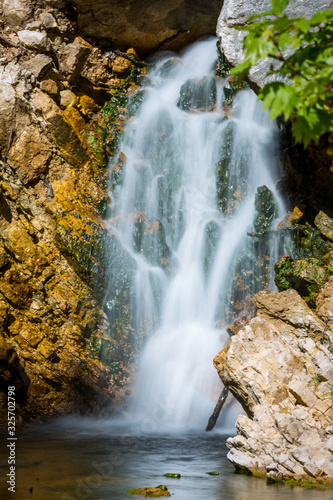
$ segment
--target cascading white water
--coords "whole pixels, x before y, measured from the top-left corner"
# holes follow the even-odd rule
[[[250,90],[240,92],[226,118],[223,106],[223,80],[217,80],[215,95],[216,106],[211,106],[212,82],[217,55],[215,38],[196,43],[175,61],[170,55],[162,57],[150,74],[151,83],[138,113],[127,125],[119,146],[126,163],[122,182],[111,195],[113,200],[110,227],[135,263],[132,291],[132,323],[139,337],[146,335],[133,392],[129,404],[129,411],[136,419],[155,414],[162,407],[168,424],[176,426],[197,426],[204,428],[213,409],[222,386],[212,363],[213,358],[225,344],[228,335],[216,325],[220,319],[227,320],[233,280],[239,269],[239,262],[252,266],[255,259],[251,237],[247,233],[252,231],[255,214],[255,194],[258,186],[265,185],[271,190],[277,201],[279,217],[283,216],[283,205],[275,187],[279,174],[279,165],[276,148],[276,130]],[[179,102],[182,85],[188,80],[206,84],[207,91],[202,91],[201,100],[205,109],[181,109]],[[227,157],[228,169],[224,181],[234,197],[225,201],[233,208],[225,214],[218,206],[219,190],[217,171],[221,156]],[[232,131],[232,141],[226,141]]]

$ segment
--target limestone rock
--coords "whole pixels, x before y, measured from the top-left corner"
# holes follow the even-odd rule
[[[228,457],[235,467],[257,475],[264,475],[275,481],[291,479],[329,484],[333,482],[332,469],[331,438],[329,427],[332,404],[328,389],[333,385],[333,355],[330,349],[333,334],[322,321],[311,311],[294,289],[279,293],[260,292],[256,297],[258,316],[232,338],[227,346],[213,360],[223,382],[240,402],[247,414],[238,417],[236,427],[238,435],[227,440],[229,450]]]
[[[25,0],[4,0],[2,6],[3,4],[3,11],[7,21],[12,27],[17,28],[22,26],[26,21],[32,17],[32,10],[31,6],[29,2]]]
[[[231,66],[235,66],[241,63],[244,59],[244,55],[242,46],[245,33],[234,28],[237,25],[246,26],[247,19],[252,15],[267,11],[271,9],[271,0],[262,0],[259,4],[257,0],[224,0],[223,6],[217,24],[217,35],[221,42],[221,49],[226,59]],[[326,10],[332,7],[332,0],[318,0],[314,2],[311,0],[290,0],[286,13],[289,17],[297,17],[299,16],[310,17],[316,12],[322,10]],[[266,75],[270,68],[270,62],[266,61],[260,61],[250,72],[249,79],[254,85],[255,89],[264,85],[266,80]]]
[[[24,46],[30,49],[42,51],[50,51],[52,47],[51,43],[46,33],[43,33],[35,31],[26,30],[22,30],[17,33],[20,41]]]
[[[74,4],[79,14],[78,21],[80,30],[90,36],[107,39],[113,42],[115,46],[121,50],[125,50],[129,47],[135,47],[139,54],[156,51],[161,48],[173,50],[177,50],[207,34],[215,34],[216,22],[221,6],[221,0],[212,0],[208,3],[201,0],[171,0],[157,3],[153,0],[142,2],[130,2],[125,5],[122,0],[74,0]]]

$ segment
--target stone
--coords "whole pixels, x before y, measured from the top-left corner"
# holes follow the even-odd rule
[[[50,79],[46,79],[48,80],[43,80],[40,84],[40,89],[44,92],[45,92],[52,97],[55,97],[58,93],[58,87],[55,81]]]
[[[332,325],[333,317],[333,277],[331,276],[319,293],[316,300],[316,304],[318,315],[326,322]]]
[[[76,80],[80,74],[82,69],[92,50],[92,46],[87,42],[80,37],[76,37],[73,43],[67,45],[59,50],[59,67],[60,71],[66,75],[69,80],[72,81]]]
[[[79,106],[80,112],[82,112],[85,116],[89,117],[98,110],[98,106],[94,100],[90,97],[87,95],[81,95],[79,101]]]
[[[39,21],[32,21],[25,26],[25,30],[34,31],[40,31],[42,27],[42,23]]]
[[[37,79],[41,78],[46,72],[53,64],[53,60],[50,57],[43,54],[37,54],[36,56],[23,63],[21,66],[21,69],[31,72]]]
[[[0,151],[6,151],[8,147],[8,143],[12,124],[13,116],[13,111],[15,106],[16,100],[16,94],[13,86],[8,83],[2,81],[0,88],[0,127],[1,131],[0,138]]]
[[[52,47],[51,43],[46,33],[36,32],[38,31],[21,30],[23,31],[18,31],[17,35],[18,35],[20,42],[26,47],[30,49],[42,51],[50,51]]]
[[[7,21],[12,27],[17,28],[21,27],[26,21],[32,17],[32,9],[28,1],[22,0],[4,0],[2,4],[3,8],[3,11]]]
[[[257,234],[262,234],[270,230],[273,222],[276,218],[278,214],[278,207],[277,202],[271,190],[270,190],[264,185],[259,187],[258,188],[255,197],[255,206],[256,212],[253,224],[255,230]]]
[[[40,132],[37,127],[31,126],[22,132],[10,150],[8,157],[8,161],[12,168],[14,168],[23,184],[27,184],[39,178],[39,177],[46,169],[52,154],[49,141]]]
[[[131,495],[136,495],[146,497],[169,497],[171,496],[170,492],[166,489],[164,489],[160,487],[147,487],[149,488],[145,488],[133,489],[127,490],[127,493]]]
[[[58,25],[54,17],[51,13],[45,12],[44,12],[40,14],[40,18],[41,22],[47,31],[48,30],[53,30],[58,28]]]
[[[255,296],[259,315],[230,339],[229,344],[215,357],[214,362],[222,381],[242,405],[247,415],[239,415],[236,424],[237,436],[227,439],[228,457],[237,469],[264,476],[273,481],[298,480],[328,484],[333,484],[330,423],[331,408],[330,397],[322,395],[330,391],[330,382],[333,378],[333,355],[329,348],[326,326],[293,289],[278,293],[261,292]],[[326,297],[323,293],[321,297],[321,308],[325,304]]]
[[[235,66],[244,61],[243,42],[245,32],[236,29],[236,25],[245,26],[249,17],[256,14],[267,11],[271,9],[271,0],[262,0],[259,4],[257,0],[224,0],[223,6],[220,15],[218,19],[216,31],[221,43],[221,49],[227,61],[231,66]],[[290,17],[294,17],[303,16],[308,18],[318,11],[331,8],[331,0],[318,0],[314,2],[311,0],[290,0],[289,4],[285,12]],[[255,91],[267,82],[266,76],[270,68],[270,61],[260,61],[250,72],[249,79],[252,83]]]
[[[323,211],[320,211],[315,218],[314,222],[316,226],[320,231],[321,233],[332,241],[333,241],[333,219],[332,219],[326,215]]]
[[[69,106],[74,106],[77,104],[78,100],[76,96],[72,91],[67,89],[68,90],[62,90],[60,93],[60,106],[63,110],[64,109]]]
[[[132,62],[127,59],[123,57],[120,56],[116,57],[116,58],[112,64],[112,69],[114,73],[124,74],[128,74],[129,73],[132,66]]]

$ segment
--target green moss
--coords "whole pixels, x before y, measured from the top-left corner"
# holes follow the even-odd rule
[[[275,273],[275,283],[279,290],[280,291],[291,289],[291,285],[287,278],[288,273],[292,271],[292,264],[293,260],[291,259],[290,255],[285,255],[276,263],[274,267]]]

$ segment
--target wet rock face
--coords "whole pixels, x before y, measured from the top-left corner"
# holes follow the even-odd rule
[[[156,2],[156,0],[132,0],[125,2],[118,0],[73,0],[79,14],[78,21],[80,29],[84,33],[93,37],[103,38],[112,41],[115,46],[121,49],[130,46],[134,46],[140,55],[153,52],[159,49],[177,50],[207,34],[215,35],[216,22],[222,5],[222,0],[173,0],[166,2]]]
[[[333,427],[332,422],[333,402],[332,398],[333,378],[333,333],[328,315],[332,312],[331,290],[332,277],[318,297],[316,313],[311,311],[295,290],[289,290],[279,293],[260,292],[256,297],[257,317],[235,335],[226,347],[215,358],[214,363],[223,382],[241,403],[246,413],[238,417],[236,425],[238,435],[227,440],[229,449],[228,458],[237,468],[257,475],[263,475],[275,481],[290,479],[328,484],[333,484]]]
[[[5,0],[0,11],[0,21],[4,27],[0,48],[0,355],[0,425],[7,422],[7,385],[16,386],[16,407],[18,423],[25,421],[38,421],[75,412],[82,413],[98,410],[121,398],[129,375],[128,365],[120,359],[123,354],[118,344],[124,339],[110,339],[110,324],[101,306],[107,284],[107,269],[113,250],[101,214],[107,207],[107,157],[112,154],[122,123],[118,111],[114,109],[111,118],[103,110],[103,105],[112,97],[116,109],[118,104],[115,88],[120,88],[125,97],[137,88],[132,79],[113,71],[112,65],[104,62],[116,61],[118,53],[106,52],[81,38],[75,17],[69,3],[56,0],[38,2],[25,0]],[[115,368],[101,361],[102,338],[107,341]],[[135,72],[134,63],[123,54],[131,74]],[[130,358],[131,347],[126,344],[126,359]],[[107,154],[102,138],[109,141]],[[117,135],[113,129],[113,122],[117,122]]]
[[[217,24],[217,35],[221,42],[221,48],[228,62],[231,66],[235,66],[239,64],[243,61],[244,57],[242,46],[245,33],[234,28],[238,25],[246,26],[247,19],[252,15],[267,11],[271,9],[271,0],[263,0],[259,2],[256,0],[224,0],[223,6]],[[290,0],[289,5],[286,10],[286,14],[290,17],[295,17],[302,16],[310,18],[316,12],[332,8],[332,0],[316,0],[316,3],[311,0]],[[270,68],[270,62],[262,61],[251,70],[249,78],[255,89],[264,85],[266,75]]]

